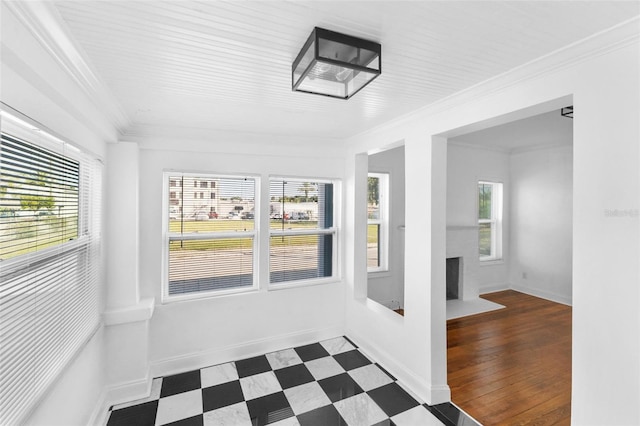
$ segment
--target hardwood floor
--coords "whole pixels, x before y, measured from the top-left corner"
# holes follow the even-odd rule
[[[506,306],[507,308],[482,314],[447,321],[448,355],[448,382],[451,389],[453,402],[484,425],[570,425],[571,375],[571,307],[509,290],[482,296],[483,298]]]

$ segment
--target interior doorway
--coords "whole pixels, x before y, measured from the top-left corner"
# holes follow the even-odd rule
[[[521,420],[556,415],[559,422],[570,421],[570,394],[562,396],[547,392],[554,401],[541,403],[531,399],[531,406],[514,403],[513,392],[524,392],[544,385],[545,377],[543,369],[537,375],[524,357],[500,355],[500,345],[479,340],[475,346],[459,341],[460,336],[488,333],[496,334],[503,339],[514,338],[517,344],[530,346],[529,356],[541,364],[552,354],[541,353],[538,349],[550,344],[559,350],[569,372],[561,379],[571,383],[571,332],[572,260],[573,130],[572,119],[562,115],[557,105],[553,109],[514,120],[504,120],[498,125],[479,126],[471,131],[461,131],[447,137],[447,252],[446,259],[461,258],[464,267],[459,268],[461,287],[458,299],[471,306],[508,301],[517,305],[515,296],[530,297],[535,309],[548,303],[564,313],[563,326],[558,335],[569,335],[557,342],[540,340],[534,343],[537,333],[518,332],[509,334],[507,324],[497,319],[507,312],[513,316],[512,306],[507,306],[503,312],[487,308],[476,308],[448,322],[448,378],[453,400],[484,424],[496,424],[498,407],[511,399],[509,406],[521,411]],[[492,255],[487,256],[487,214],[482,212],[482,184],[497,183],[502,184],[501,215],[492,219],[490,240]],[[459,372],[461,347],[466,351],[474,348],[476,359],[464,361],[483,365],[483,370]],[[523,389],[514,389],[513,383],[519,369],[528,371],[527,379],[519,381]],[[509,393],[500,385],[501,380],[512,381]],[[484,321],[493,321],[489,330],[476,327]],[[545,406],[546,412],[532,412],[533,405]],[[484,365],[487,355],[497,362]],[[550,307],[543,307],[538,314],[543,316]],[[516,291],[511,294],[495,293],[503,290]],[[460,374],[467,374],[462,382],[458,381]],[[466,333],[460,333],[462,327],[469,327]],[[486,375],[487,369],[493,369],[490,375]],[[456,383],[467,383],[463,388]]]

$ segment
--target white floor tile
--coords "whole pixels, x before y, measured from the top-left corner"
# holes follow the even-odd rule
[[[239,379],[245,399],[246,401],[277,392],[282,390],[280,384],[272,370],[264,373],[259,374]]]
[[[238,375],[235,363],[231,362],[230,363],[222,364],[201,369],[201,383],[203,388],[217,385],[229,382],[238,379]]]
[[[349,371],[348,373],[364,391],[368,391],[393,382],[393,380],[379,368],[375,364],[372,364]]]
[[[334,405],[340,414],[349,426],[369,426],[388,418],[382,410],[365,392],[351,397],[334,403]]]
[[[204,426],[250,426],[252,424],[247,406],[245,402],[239,403],[204,413]]]
[[[332,357],[326,357],[306,362],[305,365],[311,373],[316,380],[320,380],[329,377],[337,375],[342,373],[345,371],[336,360]]]
[[[298,415],[317,408],[332,404],[331,401],[317,382],[311,382],[306,384],[283,390],[290,404],[294,414]]]
[[[332,355],[349,351],[355,349],[353,345],[343,337],[336,338],[320,342],[321,345]]]
[[[302,361],[296,352],[292,349],[287,349],[280,351],[266,354],[267,359],[273,370],[279,369],[303,363]]]
[[[163,425],[182,419],[191,417],[203,413],[202,392],[200,388],[192,391],[181,393],[167,397],[162,398],[159,400],[156,418],[156,426]]]
[[[444,424],[431,413],[424,406],[420,405],[397,415],[392,417],[392,421],[398,426],[413,426],[417,425],[426,426],[441,426]]]

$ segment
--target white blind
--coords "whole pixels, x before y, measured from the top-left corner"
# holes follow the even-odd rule
[[[231,291],[254,286],[255,215],[256,211],[255,197],[256,179],[249,177],[239,177],[215,175],[168,173],[166,177],[167,182],[166,207],[168,211],[167,233],[168,273],[166,296],[175,298],[196,293]]]
[[[335,272],[334,263],[336,246],[334,220],[333,183],[324,181],[276,178],[270,180],[270,238],[269,259],[271,284],[319,279],[333,276]]]
[[[42,132],[4,120],[0,148],[0,185],[2,189],[0,211],[0,425],[21,424],[43,395],[98,327],[99,321],[98,293],[100,274],[101,220],[100,216],[102,167],[98,161]]]

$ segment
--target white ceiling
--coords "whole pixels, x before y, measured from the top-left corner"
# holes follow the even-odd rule
[[[149,126],[170,126],[300,136],[343,138],[356,134],[436,101],[640,14],[640,2],[578,1],[439,1],[435,2],[359,1],[133,1],[55,1],[55,5],[72,36],[133,124],[125,133],[133,134]],[[314,25],[377,41],[382,44],[382,75],[352,99],[345,101],[291,91],[291,64]]]
[[[571,146],[573,142],[573,119],[562,116],[560,110],[557,110],[542,114],[462,135],[448,139],[451,143],[485,148],[507,152],[516,152],[533,148],[546,147]]]

